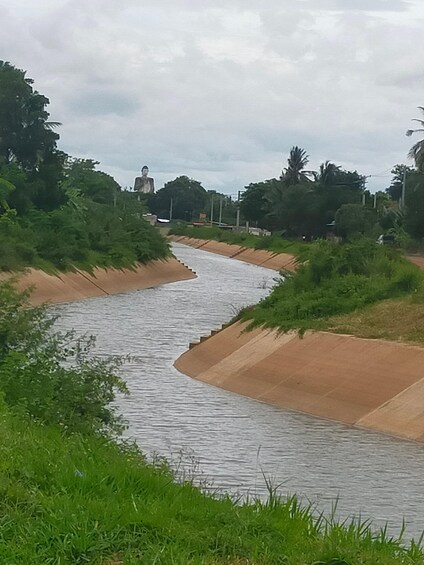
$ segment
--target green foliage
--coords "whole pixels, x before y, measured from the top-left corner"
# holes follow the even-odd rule
[[[350,312],[376,302],[416,291],[421,287],[423,276],[419,269],[400,256],[396,250],[363,239],[351,244],[342,245],[323,241],[309,247],[307,262],[302,265],[295,274],[280,282],[268,297],[263,300],[257,307],[247,312],[243,318],[252,320],[252,324],[279,328],[284,331],[314,329],[325,329],[328,318],[335,315]]]
[[[257,183],[252,183],[246,187],[246,190],[242,193],[240,203],[240,209],[243,215],[249,222],[253,222],[262,228],[267,226],[266,213],[267,215],[267,195],[273,183],[279,184],[281,182],[276,179],[272,179]]]
[[[142,217],[143,210],[135,199],[121,201],[120,192],[116,207],[106,204],[97,203],[81,196],[77,193],[72,193],[66,205],[48,212],[32,209],[24,216],[18,216],[11,211],[0,216],[0,270],[18,270],[26,266],[43,267],[50,265],[51,269],[71,270],[77,267],[90,271],[94,265],[106,267],[131,267],[136,263],[169,256],[169,246],[156,229],[148,224]]]
[[[393,177],[390,186],[385,190],[392,200],[397,201],[401,200],[402,193],[402,189],[404,174],[407,181],[409,176],[415,170],[410,167],[403,164],[396,164],[391,171]]]
[[[8,62],[0,61],[0,159],[7,163],[17,162],[27,170],[33,170],[42,162],[45,156],[54,151],[58,137],[52,128],[59,124],[47,122],[49,115],[45,108],[49,103],[48,99],[33,89],[33,80],[27,78],[25,72],[14,67]]]
[[[293,147],[294,152],[289,159],[291,164],[280,179],[272,179],[262,182],[250,184],[242,195],[241,202],[241,211],[246,219],[272,231],[285,231],[288,236],[313,238],[324,237],[330,229],[329,225],[334,221],[336,212],[345,204],[359,204],[365,184],[364,178],[356,172],[344,171],[338,166],[327,161],[320,166],[319,172],[302,172],[307,158],[304,151]]]
[[[170,217],[171,199],[172,199],[172,218],[188,221],[199,218],[199,213],[206,211],[207,204],[209,200],[208,194],[199,182],[186,176],[180,176],[173,180],[168,182],[153,196],[149,200],[150,211],[159,217],[168,219]]]
[[[0,178],[0,210],[7,211],[10,207],[8,203],[9,198],[12,193],[16,187],[10,182],[5,179]]]
[[[405,228],[407,231],[413,238],[420,239],[424,238],[424,174],[417,172],[409,174],[408,178],[405,196],[405,202],[406,206],[405,213]]]
[[[24,72],[0,60],[0,271],[15,271],[28,266],[64,270],[79,268],[90,270],[95,266],[132,267],[137,261],[146,262],[152,259],[164,258],[170,254],[169,247],[157,231],[142,219],[145,209],[134,194],[129,195],[122,192],[117,182],[108,174],[94,169],[98,163],[92,160],[72,159],[56,148],[57,134],[52,131],[56,124],[47,121],[49,115],[46,110],[49,100],[32,89],[33,80],[26,78]]]
[[[299,185],[297,184],[307,183],[309,180],[308,174],[304,170],[309,161],[309,157],[304,149],[297,146],[293,146],[290,151],[289,155],[287,168],[284,168],[280,178],[286,186]]]
[[[344,204],[337,210],[335,217],[335,222],[337,233],[343,237],[344,239],[351,240],[358,237],[371,234],[376,224],[377,217],[375,211],[364,207],[363,205],[357,204]]]
[[[424,140],[420,140],[414,144],[408,153],[408,157],[414,159],[416,167],[420,172],[424,172]],[[415,133],[424,134],[424,119],[414,119],[413,121],[418,123],[420,126],[420,128],[407,130],[406,135],[411,136]],[[424,107],[420,106],[418,108],[424,115]]]
[[[65,179],[62,186],[63,189],[68,195],[70,190],[95,202],[104,203],[112,205],[120,189],[119,184],[109,175],[103,172],[94,169],[99,163],[90,159],[68,159],[65,166]]]
[[[109,436],[122,431],[122,420],[111,405],[117,391],[126,392],[125,384],[116,374],[117,361],[97,359],[91,356],[91,350],[94,343],[91,337],[76,338],[73,332],[62,334],[53,331],[54,320],[43,307],[29,308],[27,293],[22,294],[15,291],[10,283],[0,282],[0,392],[6,404],[20,414],[47,424],[59,425],[65,432],[97,433]]]

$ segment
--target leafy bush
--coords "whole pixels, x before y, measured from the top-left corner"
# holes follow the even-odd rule
[[[263,325],[280,328],[284,331],[295,329],[302,331],[309,328],[323,329],[326,321],[332,315],[347,313],[378,301],[416,291],[422,286],[423,277],[418,268],[411,264],[395,250],[366,240],[361,240],[353,244],[343,245],[323,241],[313,245],[309,250],[308,261],[299,267],[298,271],[278,284],[269,296],[260,302],[258,306],[245,314],[244,319],[249,319],[253,325]]]
[[[94,342],[92,338],[76,338],[73,332],[63,334],[54,332],[53,326],[55,319],[48,314],[44,307],[30,308],[27,300],[28,294],[15,291],[10,283],[2,282],[0,286],[0,390],[7,405],[21,414],[47,424],[59,425],[66,432],[95,433],[110,436],[123,430],[123,422],[110,403],[114,400],[116,392],[126,393],[126,384],[116,375],[117,359],[105,360],[93,358],[91,352]]]
[[[49,212],[33,209],[22,217],[3,214],[0,218],[0,270],[11,271],[20,269],[27,266],[44,267],[46,263],[52,268],[64,271],[79,268],[90,270],[95,266],[124,268],[133,266],[138,262],[146,262],[167,257],[170,253],[169,247],[158,231],[143,219],[139,210],[114,208],[107,204],[92,202],[87,200],[79,211],[69,204]]]

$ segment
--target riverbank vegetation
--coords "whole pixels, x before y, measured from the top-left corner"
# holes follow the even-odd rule
[[[136,263],[169,256],[169,247],[158,232],[142,218],[146,210],[135,194],[124,191],[112,177],[96,169],[98,163],[89,159],[73,159],[57,148],[59,137],[56,131],[60,124],[49,121],[49,114],[46,109],[50,101],[35,90],[24,72],[0,60],[0,270],[12,271],[31,266],[48,270],[68,270],[76,267],[88,270],[95,266],[129,267]]]
[[[276,253],[288,253],[297,256],[302,256],[308,248],[308,244],[301,241],[291,240],[287,240],[276,234],[272,236],[260,237],[248,233],[243,231],[236,231],[226,230],[218,227],[200,226],[195,227],[183,224],[179,224],[171,229],[169,233],[173,235],[180,235],[205,240],[213,240],[241,246],[254,249],[264,249]]]
[[[165,461],[149,463],[135,446],[117,439],[123,423],[110,404],[117,392],[125,392],[125,386],[117,374],[115,361],[98,360],[89,355],[92,343],[71,334],[62,335],[55,333],[52,319],[44,308],[29,309],[25,295],[19,294],[8,283],[0,283],[0,290],[0,495],[0,562],[10,565],[82,564],[109,565],[155,564],[290,565],[408,565],[424,563],[424,556],[418,545],[390,537],[385,531],[373,534],[372,525],[363,522],[339,523],[333,518],[321,516],[295,498],[280,499],[270,484],[268,501],[238,501],[218,493],[204,493],[190,481],[178,482]]]
[[[366,319],[363,314],[365,308],[389,299],[401,299],[420,302],[423,296],[423,275],[419,268],[412,264],[396,249],[388,246],[380,245],[368,240],[359,240],[351,244],[342,245],[326,241],[317,242],[309,248],[307,261],[300,265],[295,273],[278,283],[269,296],[257,305],[243,313],[243,318],[250,320],[252,327],[262,325],[279,329],[283,331],[296,330],[302,332],[308,329],[336,331],[337,326],[341,332],[347,327],[352,316],[356,317],[358,329],[362,324],[364,333],[370,329],[371,318]],[[379,331],[387,330],[384,325],[388,318],[384,317],[380,320],[383,325]],[[333,316],[346,316],[336,321]],[[379,319],[376,315],[374,319],[376,326]],[[386,336],[393,335],[386,331]]]

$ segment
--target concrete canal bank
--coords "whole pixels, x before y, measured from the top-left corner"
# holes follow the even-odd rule
[[[246,324],[237,322],[193,346],[176,361],[175,367],[186,375],[215,386],[278,406],[287,408],[412,440],[424,442],[424,348],[389,341],[365,339],[322,332],[307,332],[303,339],[294,334],[279,334],[275,331],[260,329],[244,332]]]
[[[72,272],[49,274],[43,271],[34,269],[28,269],[22,274],[17,275],[16,287],[21,291],[28,288],[33,288],[30,300],[33,305],[38,305],[44,303],[59,303],[132,291],[158,286],[163,284],[196,278],[196,274],[189,268],[177,259],[173,257],[166,260],[157,260],[144,264],[140,264],[133,269],[111,269],[94,268],[92,274],[78,269]],[[11,276],[3,274],[3,279]]]
[[[205,240],[182,236],[170,235],[168,240],[190,246],[200,250],[208,251],[214,253],[262,267],[278,271],[288,271],[292,272],[296,269],[297,263],[295,256],[287,253],[275,253],[270,251],[248,248],[237,245],[211,240]]]

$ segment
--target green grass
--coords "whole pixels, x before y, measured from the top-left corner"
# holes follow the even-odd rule
[[[299,267],[295,273],[275,286],[271,294],[256,306],[243,313],[242,319],[250,320],[250,327],[261,326],[277,328],[283,331],[297,330],[301,333],[308,329],[321,330],[335,329],[334,316],[345,316],[343,330],[350,316],[359,316],[363,310],[388,299],[396,299],[423,292],[423,275],[418,268],[410,263],[396,250],[363,240],[352,244],[344,245],[321,242],[310,247],[308,261]]]
[[[272,491],[267,503],[238,504],[228,497],[219,499],[204,494],[190,483],[177,484],[166,465],[154,466],[146,463],[134,448],[121,448],[112,442],[88,436],[64,436],[54,428],[21,421],[0,408],[0,562],[5,565],[46,565],[119,564],[246,564],[266,565],[277,564],[368,565],[424,564],[422,552],[413,543],[406,547],[397,540],[389,539],[384,532],[374,535],[368,525],[357,523],[343,525],[312,516],[311,510],[301,506],[295,498],[280,501]]]
[[[220,241],[255,249],[265,249],[275,253],[288,253],[297,256],[304,254],[308,250],[309,244],[295,240],[287,240],[277,235],[269,236],[257,236],[243,232],[238,232],[222,229],[215,227],[200,226],[194,227],[181,225],[170,230],[170,234],[177,235],[182,235],[200,239]]]
[[[400,299],[391,299],[380,302],[347,314],[330,317],[323,328],[327,331],[353,335],[360,337],[374,339],[383,339],[413,344],[424,345],[424,294],[422,290],[414,294]]]

